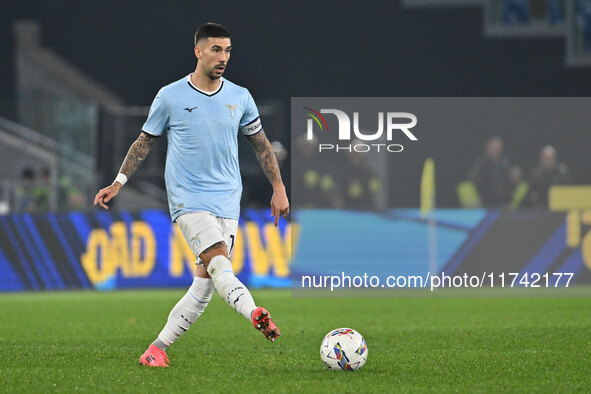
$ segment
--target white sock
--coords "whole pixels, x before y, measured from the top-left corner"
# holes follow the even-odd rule
[[[212,258],[210,262],[207,270],[219,295],[233,308],[251,322],[251,315],[256,306],[250,293],[244,284],[235,276],[229,259],[221,255]]]
[[[188,291],[175,306],[171,311],[169,315],[168,320],[165,326],[158,336],[158,339],[167,347],[171,345],[174,341],[190,328],[190,327],[200,316],[207,306],[211,298],[214,288],[212,280],[207,278],[194,277],[194,281]]]

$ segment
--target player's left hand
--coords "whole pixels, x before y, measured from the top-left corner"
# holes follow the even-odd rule
[[[275,227],[279,226],[278,225],[279,217],[282,216],[286,218],[290,211],[289,207],[289,203],[285,189],[283,186],[275,189],[270,203],[271,209],[271,214],[275,219]]]

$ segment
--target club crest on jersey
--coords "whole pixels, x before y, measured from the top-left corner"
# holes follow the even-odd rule
[[[236,104],[236,105],[225,104],[223,105],[227,107],[228,109],[229,107],[230,112],[232,117],[234,118],[234,110],[240,105]]]

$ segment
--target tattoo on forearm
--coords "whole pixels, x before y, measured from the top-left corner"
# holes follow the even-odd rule
[[[272,185],[275,185],[282,182],[282,180],[278,164],[270,143],[267,138],[263,130],[252,136],[247,137],[253,146],[259,163],[264,173]]]
[[[157,137],[142,133],[138,138],[131,146],[125,158],[121,167],[120,172],[124,174],[129,178],[139,167],[145,159],[150,151],[152,146],[157,138]]]

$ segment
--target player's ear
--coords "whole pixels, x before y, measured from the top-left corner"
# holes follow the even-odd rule
[[[194,47],[194,53],[197,59],[200,59],[201,55],[201,49],[198,44],[197,46]]]

